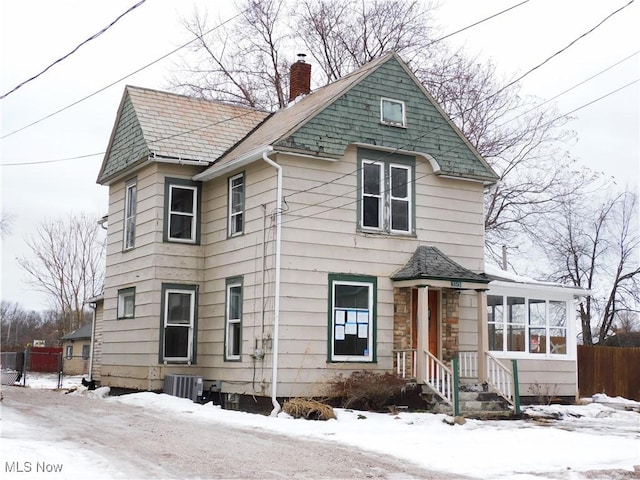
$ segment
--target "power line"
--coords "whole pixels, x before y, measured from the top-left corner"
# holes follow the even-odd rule
[[[189,45],[201,37],[200,35],[190,41],[166,54],[154,61],[115,81],[108,85],[50,114],[20,128],[10,132],[0,137],[0,140],[4,139],[58,114],[92,97],[113,86],[173,54]],[[438,42],[486,21],[527,3],[529,0],[524,1],[474,23],[431,42],[431,44]],[[206,32],[201,36],[207,35],[210,33],[241,15],[245,13],[248,9],[246,9]],[[46,161],[46,163],[50,163],[83,158],[84,156],[75,157]],[[24,165],[29,165],[45,163],[41,161],[36,162],[24,163]],[[20,163],[14,163],[12,164],[0,164],[0,166],[16,166]],[[86,155],[93,156],[98,154]]]
[[[88,38],[75,47],[75,48],[65,55],[56,60],[41,71],[35,75],[22,82],[6,93],[0,96],[0,100],[5,98],[26,84],[38,78],[54,66],[68,58],[77,51],[84,45],[100,36],[109,29],[122,18],[145,2],[147,0],[140,0],[139,2],[120,15],[108,25],[98,32]]]
[[[485,22],[509,11],[529,2],[529,0],[525,0],[520,3],[507,8],[490,16],[462,28],[444,36],[437,39],[427,44],[427,48],[428,47],[434,44],[464,31]]]
[[[24,126],[8,133],[0,137],[0,140],[4,139],[28,128],[52,117],[88,99],[94,96],[132,76],[159,62],[172,55],[178,51],[186,47],[197,40],[202,36],[207,35],[246,12],[246,9],[209,30],[200,36],[196,37],[155,60],[115,81],[84,97],[58,110]]]
[[[549,99],[522,113],[521,113],[514,117],[497,126],[502,126],[520,117],[540,108],[556,99],[593,79],[617,66],[630,59],[639,53],[640,53],[640,50],[639,50],[611,65],[582,81],[568,88]]]
[[[564,47],[541,62],[533,67],[529,70],[489,96],[485,98],[482,102],[484,102],[492,98],[508,88],[519,82],[527,76],[547,63],[552,59],[564,52],[580,40],[590,34],[612,17],[624,9],[630,6],[635,0],[631,0],[626,4],[608,15],[596,25],[572,41]],[[476,104],[470,108],[474,108],[479,104]]]

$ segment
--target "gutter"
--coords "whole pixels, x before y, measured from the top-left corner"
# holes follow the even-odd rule
[[[277,400],[278,365],[279,345],[279,332],[280,298],[281,245],[282,189],[282,167],[267,156],[273,151],[272,147],[267,148],[262,151],[262,159],[268,164],[275,168],[277,172],[276,225],[276,230],[275,275],[274,312],[273,349],[272,382],[271,397],[273,409],[270,415],[275,417],[280,412],[281,407]]]
[[[211,167],[200,173],[193,176],[192,179],[195,181],[208,181],[219,176],[230,173],[238,168],[242,167],[260,159],[265,155],[273,152],[273,148],[269,145],[264,145],[253,150],[238,158],[226,163],[212,165]]]

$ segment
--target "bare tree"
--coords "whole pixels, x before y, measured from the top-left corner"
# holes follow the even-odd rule
[[[615,322],[622,315],[637,313],[640,303],[640,259],[638,255],[640,247],[640,234],[638,230],[638,213],[637,194],[626,190],[594,205],[594,193],[575,198],[564,204],[560,213],[556,215],[548,215],[540,228],[546,234],[537,236],[537,242],[555,270],[549,278],[591,290],[593,294],[579,304],[583,342],[588,345],[606,340]]]
[[[13,216],[9,215],[7,215],[3,212],[1,217],[0,215],[0,237],[10,234],[12,225],[13,223]]]
[[[27,312],[19,303],[3,301],[0,304],[0,346],[3,351],[18,351],[23,349],[36,339],[45,341],[47,345],[56,345],[60,337],[57,330],[57,323],[52,315],[44,314],[33,310]]]
[[[39,226],[35,235],[25,240],[32,254],[17,260],[29,275],[31,284],[37,289],[48,294],[60,316],[60,335],[67,334],[81,326],[84,320],[84,303],[91,297],[101,292],[103,286],[104,270],[104,256],[105,246],[102,229],[97,224],[98,217],[82,214],[78,216],[71,216],[65,220],[45,221]]]
[[[303,46],[322,70],[321,84],[332,82],[387,51],[395,51],[403,57],[419,79],[498,174],[500,180],[486,193],[485,226],[488,251],[491,255],[497,246],[512,242],[515,235],[534,230],[540,216],[556,209],[578,186],[569,171],[572,163],[558,147],[572,135],[562,128],[567,120],[558,117],[552,106],[536,109],[537,99],[521,96],[518,85],[502,88],[509,83],[499,77],[495,65],[470,58],[460,51],[451,54],[444,43],[433,39],[438,29],[431,17],[435,7],[421,0],[305,0],[295,3],[282,0],[250,0],[243,2],[239,21],[208,33],[207,18],[197,14],[186,25],[197,41],[184,69],[174,80],[173,85],[186,93],[268,109],[281,108],[286,104],[287,71],[294,47]]]
[[[510,243],[516,235],[532,231],[542,215],[557,209],[581,184],[571,170],[572,162],[558,147],[573,135],[562,128],[567,120],[558,116],[553,107],[537,110],[535,98],[521,95],[519,86],[500,87],[506,82],[499,77],[495,65],[466,57],[461,51],[451,54],[443,49],[432,64],[417,67],[416,74],[469,140],[491,165],[499,177],[498,182],[485,194],[485,228],[488,253],[499,260],[501,252],[494,247]]]
[[[424,63],[431,53],[433,26],[431,16],[434,6],[421,1],[377,0],[366,2],[359,0],[306,0],[297,5],[298,13],[293,17],[298,19],[299,34],[302,42],[323,71],[326,84],[334,81],[385,53],[394,50],[410,63]]]

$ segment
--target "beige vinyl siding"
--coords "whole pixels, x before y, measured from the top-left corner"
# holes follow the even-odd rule
[[[202,282],[202,248],[198,245],[170,244],[163,242],[164,200],[165,177],[190,179],[197,170],[193,167],[155,163],[136,172],[137,184],[135,247],[123,252],[124,186],[129,177],[110,185],[107,260],[108,265],[104,297],[103,344],[101,374],[103,384],[117,387],[147,389],[162,389],[161,377],[151,377],[180,370],[181,366],[161,366],[158,362],[160,331],[162,283],[180,283],[199,286]],[[135,319],[117,319],[117,290],[135,286]]]
[[[461,292],[459,299],[459,351],[478,351],[478,320],[477,318],[478,294],[474,292]]]
[[[357,186],[355,149],[351,149],[348,157],[336,163],[279,155],[277,159],[283,168],[285,205],[282,220],[282,234],[279,381],[278,396],[307,395],[317,391],[321,382],[334,374],[366,368],[382,371],[392,370],[393,286],[389,276],[406,262],[419,244],[435,245],[464,265],[477,270],[482,268],[483,235],[482,230],[482,188],[480,184],[437,178],[429,174],[431,166],[418,160],[416,169],[418,182],[426,182],[434,191],[432,198],[416,197],[417,225],[442,217],[437,226],[418,228],[416,237],[367,234],[357,231]],[[254,361],[250,356],[261,337],[270,338],[273,324],[274,261],[273,257],[275,230],[271,218],[275,205],[275,170],[260,161],[245,168],[245,212],[244,235],[227,239],[227,180],[233,173],[206,183],[203,208],[203,247],[205,251],[204,287],[200,299],[199,363],[223,381],[223,391],[270,394],[272,355],[271,342],[265,342],[265,359]],[[342,273],[375,276],[378,281],[377,302],[376,363],[327,363],[328,299],[328,273]],[[224,278],[243,275],[243,337],[241,362],[224,362],[222,358],[224,339]],[[263,204],[267,209],[265,237],[267,256],[265,280],[266,306],[264,335],[261,330],[261,282],[263,227]],[[469,307],[464,313],[476,322],[476,311]],[[440,235],[435,229],[448,228],[455,233]],[[331,182],[305,193],[296,192]],[[449,203],[443,199],[448,194],[454,199]]]
[[[573,397],[577,395],[577,364],[575,359],[569,360],[556,360],[546,359],[542,360],[530,359],[518,359],[518,366],[520,389],[520,396],[569,396]]]
[[[92,368],[92,380],[101,381],[102,350],[103,340],[104,314],[104,304],[102,300],[96,303],[95,318],[95,322],[93,336]]]

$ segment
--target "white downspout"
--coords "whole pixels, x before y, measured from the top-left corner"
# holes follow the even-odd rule
[[[277,400],[278,363],[279,345],[279,325],[280,303],[280,276],[281,234],[282,196],[282,167],[267,156],[267,151],[265,150],[262,155],[263,160],[277,170],[277,190],[276,207],[275,270],[274,315],[273,344],[272,386],[271,393],[271,397],[273,409],[270,415],[275,416],[280,412],[281,407]]]

